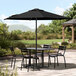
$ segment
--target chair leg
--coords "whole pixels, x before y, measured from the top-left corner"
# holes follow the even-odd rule
[[[13,56],[11,62],[11,66],[12,68],[13,60]]]
[[[66,63],[65,56],[62,57],[64,57],[64,61],[65,67],[66,69]]]
[[[21,67],[21,71],[22,69],[22,67],[24,63],[24,58],[22,58]]]
[[[48,68],[51,62],[50,57],[50,56],[48,58]]]
[[[38,59],[39,66],[38,64],[38,67],[40,71],[40,60]]]
[[[27,58],[26,60],[26,68],[27,66]]]
[[[54,57],[54,67],[55,69],[56,61],[56,57]]]
[[[14,65],[13,70],[15,68],[16,58],[14,60]]]
[[[57,55],[57,64],[59,67],[58,57]]]
[[[34,72],[34,67],[35,63],[34,62],[34,58],[33,61],[33,70]]]

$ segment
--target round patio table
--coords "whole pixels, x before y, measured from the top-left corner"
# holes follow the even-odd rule
[[[44,51],[47,50],[52,50],[52,48],[37,48],[38,51],[42,51],[41,54],[42,52],[41,56],[42,62],[42,67],[44,67]],[[29,50],[29,56],[31,56],[31,50],[35,50],[37,49],[32,47],[30,48],[23,48],[21,49],[28,50]],[[31,57],[29,60],[29,65],[31,65]],[[37,65],[37,62],[36,63]]]

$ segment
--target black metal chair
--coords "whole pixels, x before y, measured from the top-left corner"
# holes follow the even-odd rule
[[[33,66],[33,71],[35,67],[35,63],[37,67],[36,61],[37,59],[39,62],[39,57],[38,57],[31,53],[33,52],[30,51],[26,49],[28,48],[25,49],[21,49],[22,56],[21,69],[22,71],[22,67],[24,64],[24,59],[26,59],[26,67],[28,70],[26,71],[29,71],[29,68]],[[29,62],[31,58],[32,60],[33,58],[33,64],[29,64],[32,62]],[[28,59],[28,63],[27,62]],[[31,54],[32,54],[32,55],[31,56]]]
[[[24,59],[26,59],[26,68],[27,66],[27,60],[31,59],[32,58],[34,57],[29,55],[29,51],[26,49],[21,49],[22,56],[21,69],[22,71],[22,67],[24,64]],[[29,67],[28,65],[28,69],[29,71]]]
[[[43,48],[51,48],[51,45],[45,44],[44,43]],[[49,55],[50,50],[48,50],[46,54],[45,52],[45,54]],[[49,62],[48,60],[48,64],[49,66]],[[50,60],[50,62],[51,62],[51,61]]]
[[[33,56],[33,70],[35,70],[35,65],[36,67],[36,68],[40,70],[40,64],[37,63],[40,63],[39,57],[37,56]]]
[[[57,53],[52,53],[54,54],[49,53],[48,58],[48,67],[50,63],[51,65],[51,57],[55,58],[54,59],[54,67],[55,69],[56,61],[56,57],[57,59],[57,65],[59,65],[58,60],[58,56],[63,56],[64,57],[64,61],[65,67],[66,69],[66,63],[65,56],[66,46],[59,46]]]
[[[11,65],[11,68],[13,66],[13,70],[15,68],[16,58],[15,51],[14,53],[14,48],[12,47],[10,47],[10,49],[12,53]],[[13,64],[13,62],[14,63],[14,67]]]

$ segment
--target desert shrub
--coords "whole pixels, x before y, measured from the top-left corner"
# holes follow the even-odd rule
[[[62,42],[61,45],[63,45],[67,46],[68,44],[68,42]]]

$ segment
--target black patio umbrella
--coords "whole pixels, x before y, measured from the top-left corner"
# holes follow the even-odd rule
[[[37,20],[55,20],[68,19],[67,17],[62,16],[48,12],[40,9],[32,9],[34,10],[30,10],[26,12],[19,14],[13,15],[5,19],[16,20],[36,20],[36,57],[37,55]]]

